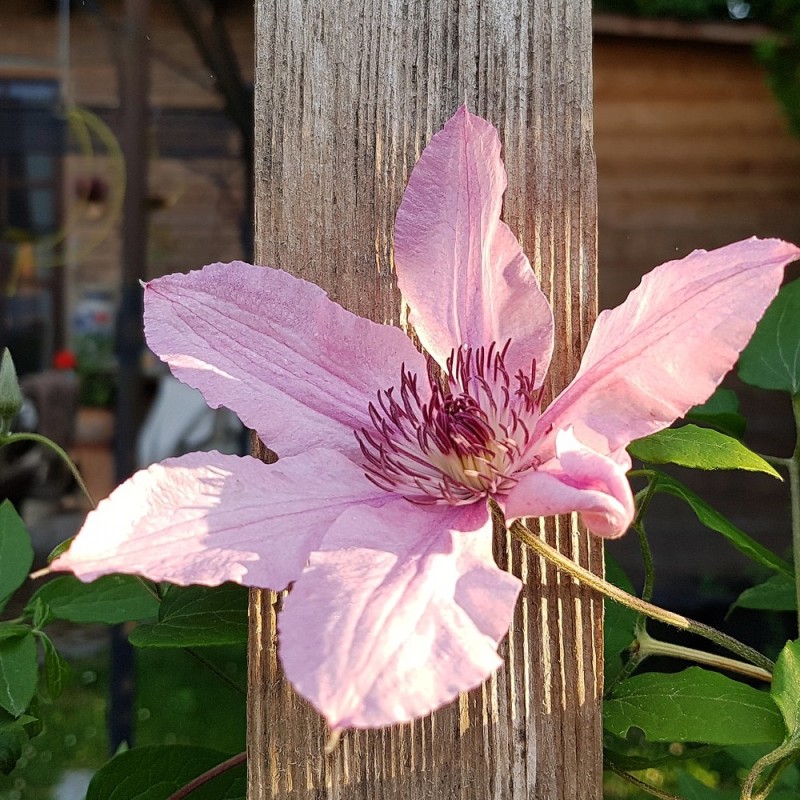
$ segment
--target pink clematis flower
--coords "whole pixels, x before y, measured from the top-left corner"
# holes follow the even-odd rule
[[[632,440],[665,427],[711,393],[734,362],[781,282],[784,265],[800,256],[800,250],[785,242],[753,239],[665,264],[648,275],[622,306],[599,317],[577,376],[555,401],[542,410],[541,387],[552,353],[553,315],[524,254],[500,215],[506,178],[495,128],[462,108],[431,141],[414,170],[397,216],[394,251],[398,280],[422,346],[446,374],[442,382],[430,375],[426,360],[399,329],[356,317],[328,299],[322,289],[278,270],[235,263],[153,280],[144,289],[147,342],[179,379],[201,391],[210,405],[231,407],[281,458],[274,464],[216,453],[193,453],[138,472],[91,513],[69,551],[52,565],[87,580],[118,571],[181,584],[234,582],[280,590],[294,583],[280,619],[280,655],[288,678],[326,717],[332,729],[384,726],[423,715],[479,684],[501,664],[496,646],[507,632],[521,583],[493,563],[490,498],[511,518],[578,512],[590,530],[605,537],[623,534],[634,512],[625,447]]]

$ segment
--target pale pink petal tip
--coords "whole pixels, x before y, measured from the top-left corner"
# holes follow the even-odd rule
[[[505,366],[512,375],[522,368],[527,374],[533,360],[537,362],[537,384],[541,383],[550,361],[553,341],[553,316],[529,263],[510,228],[500,219],[503,195],[507,181],[498,133],[490,123],[471,114],[463,106],[429,142],[411,175],[397,215],[394,239],[394,257],[399,287],[410,308],[410,320],[426,350],[444,367],[450,352],[463,345],[477,349],[497,342],[501,348],[510,340]]]
[[[333,730],[380,727],[418,718],[455,699],[459,693],[477,686],[502,664],[496,649],[509,626],[521,582],[496,567],[491,556],[491,524],[485,504],[450,508],[418,506],[397,497],[381,508],[353,508],[341,516],[326,538],[321,551],[312,553],[309,567],[296,582],[279,619],[279,653],[289,680],[325,717]]]
[[[68,551],[51,564],[54,571],[69,570],[86,582],[111,573],[134,574],[182,585],[191,584],[216,585],[229,581],[262,588],[281,589],[300,574],[311,551],[338,516],[351,505],[374,500],[386,494],[365,480],[362,470],[335,451],[317,450],[267,465],[253,458],[210,453],[194,453],[168,460],[141,471],[120,486],[90,514]]]
[[[369,424],[368,408],[378,391],[398,382],[401,362],[409,371],[425,373],[425,361],[401,329],[356,316],[332,301],[320,287],[279,270],[236,262],[229,264],[211,264],[196,272],[169,275],[148,283],[145,292],[145,331],[149,347],[168,364],[176,378],[200,391],[210,406],[230,408],[280,456],[294,455],[315,448],[331,448],[357,458],[359,449],[352,431]]]
[[[707,252],[699,249],[682,259],[665,263],[646,275],[621,306],[599,315],[575,379],[543,413],[536,428],[542,451],[551,452],[554,433],[570,425],[588,429],[605,438],[605,452],[613,452],[635,440],[668,426],[693,406],[706,400],[735,362],[782,282],[785,266],[800,257],[800,249],[784,241],[749,239]]]
[[[502,502],[508,520],[530,516],[550,516],[578,511],[582,521],[592,534],[613,539],[623,534],[631,524],[635,511],[634,501],[626,474],[631,462],[625,453],[615,453],[613,457],[601,454],[591,449],[578,440],[572,427],[559,432],[556,438],[556,456],[536,469],[524,474]]]

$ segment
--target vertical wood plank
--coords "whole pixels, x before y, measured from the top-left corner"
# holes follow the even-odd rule
[[[509,178],[504,217],[520,240],[553,304],[558,339],[548,389],[557,392],[574,374],[596,312],[596,183],[592,137],[590,0],[392,0],[257,0],[256,131],[256,259],[319,283],[344,307],[382,322],[401,324],[400,298],[394,281],[391,249],[393,220],[407,177],[427,141],[462,102],[500,129]],[[499,530],[494,538],[497,562],[521,577],[525,584],[509,636],[500,647],[506,665],[483,686],[426,719],[387,730],[347,733],[332,756],[323,755],[326,733],[322,720],[284,682],[276,653],[275,620],[282,598],[267,592],[251,593],[249,737],[249,800],[296,798],[431,800],[597,800],[601,797],[600,684],[602,604]],[[602,550],[567,518],[539,522],[541,536],[596,572],[602,570]]]

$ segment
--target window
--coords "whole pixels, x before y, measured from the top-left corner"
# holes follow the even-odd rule
[[[62,157],[65,149],[65,123],[59,112],[59,89],[57,81],[38,79],[0,79],[0,344],[11,347],[20,374],[48,367],[53,346],[60,340],[63,281],[62,271],[54,266],[53,249],[57,245],[60,222]]]

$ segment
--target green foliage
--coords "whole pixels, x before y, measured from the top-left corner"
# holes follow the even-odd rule
[[[30,631],[23,635],[0,641],[0,706],[15,717],[19,717],[28,707],[36,689],[38,673],[37,654],[34,634]]]
[[[24,745],[28,742],[29,736],[28,727],[33,720],[33,717],[23,716],[16,718],[0,711],[0,773],[9,775],[22,755]]]
[[[784,734],[783,722],[772,698],[766,693],[717,673],[696,666],[675,674],[647,673],[629,678],[618,685],[604,707],[604,727],[615,735],[625,737],[632,728],[641,729],[648,741],[677,742],[698,742],[723,745],[781,742]]]
[[[800,394],[800,280],[795,280],[782,288],[760,322],[752,339],[740,358],[738,373],[743,381],[759,388],[786,391],[793,395]]]
[[[732,545],[751,560],[771,570],[793,578],[794,573],[791,565],[737,527],[698,495],[679,481],[662,473],[658,473],[658,480],[655,488],[656,493],[669,494],[686,502],[704,526],[720,534]]]
[[[789,736],[800,736],[800,640],[792,642],[788,642],[781,652],[776,662],[771,687],[771,694],[783,717]]]
[[[739,607],[761,610],[778,611],[788,611],[797,610],[797,594],[794,580],[783,574],[773,576],[766,581],[744,590],[733,604],[732,609]]]
[[[800,8],[795,0],[773,0],[769,3],[753,3],[754,7],[761,9],[764,20],[774,28],[776,34],[757,43],[756,55],[767,71],[768,81],[773,92],[782,106],[787,116],[790,128],[794,135],[800,136]]]
[[[644,462],[654,464],[673,464],[685,467],[707,470],[721,470],[734,469],[761,472],[780,478],[779,473],[762,458],[743,445],[740,441],[718,431],[688,424],[682,427],[663,430],[633,442],[628,449],[632,456]]]
[[[44,657],[45,675],[48,699],[52,701],[58,698],[62,693],[70,672],[68,664],[63,657],[57,650],[49,637],[41,633],[39,637],[44,649]]]
[[[33,550],[27,530],[21,519],[10,502],[6,500],[0,504],[0,610],[1,612],[11,594],[20,587],[27,577],[33,562]]]
[[[246,744],[246,682],[247,670],[245,645],[203,649],[202,656],[214,667],[214,672],[185,650],[174,648],[144,648],[135,650],[138,677],[137,698],[139,719],[136,732],[136,745],[188,744],[231,753],[244,751]],[[230,683],[222,683],[219,674],[225,675]],[[242,687],[242,691],[235,691],[233,684]]]
[[[739,401],[734,391],[726,388],[718,388],[706,402],[691,409],[685,417],[687,421],[715,429],[739,440],[744,435],[746,428],[745,418],[739,413]]]
[[[23,405],[23,401],[12,357],[8,348],[4,348],[0,362],[0,420],[4,434],[10,422],[19,412]]]
[[[211,750],[183,745],[142,747],[118,754],[97,772],[90,786],[85,800],[166,800],[176,791],[193,779],[225,760],[229,756]],[[205,784],[192,793],[192,800],[244,800],[246,793],[246,768],[242,765]]]
[[[159,602],[154,593],[138,578],[131,576],[112,575],[101,578],[91,583],[83,583],[73,576],[61,576],[50,581],[37,590],[28,603],[27,609],[30,614],[38,603],[45,605],[53,617],[77,623],[99,623],[112,624],[154,618],[158,614]]]
[[[131,642],[138,647],[200,647],[246,643],[248,630],[247,591],[244,587],[232,584],[227,584],[221,587],[211,589],[206,587],[170,587],[161,604],[157,623],[153,625],[141,625],[129,637]]]
[[[800,641],[787,643],[775,664],[770,694],[710,670],[693,667],[675,675],[647,673],[627,677],[654,653],[715,664],[716,656],[676,647],[651,637],[642,623],[636,626],[631,618],[619,619],[612,614],[608,618],[614,630],[605,632],[612,665],[610,691],[604,711],[607,761],[616,769],[636,773],[654,768],[668,771],[668,795],[690,800],[786,799],[800,797]],[[735,468],[774,473],[765,461],[738,442],[745,428],[735,395],[720,389],[709,401],[686,414],[689,425],[660,433],[631,444],[630,453],[648,463],[706,469]],[[695,492],[671,476],[651,468],[634,472],[648,481],[648,487],[637,494],[637,526],[643,533],[647,514],[658,504],[650,501],[655,494],[668,494],[687,504],[702,525],[718,533],[747,558],[775,574],[741,593],[733,606],[773,612],[797,610],[796,577],[792,566],[732,523]],[[792,393],[796,422],[800,424],[798,397],[800,386],[800,281],[784,287],[768,310],[740,361],[740,377],[758,387]],[[791,458],[772,456],[769,461],[790,473],[784,485],[792,498],[794,546],[798,548],[800,524],[800,443]],[[729,641],[724,645],[762,669],[771,665],[751,649]],[[691,761],[679,766],[670,743],[705,743],[704,747],[691,747]],[[652,583],[653,571],[644,546],[646,575]],[[638,639],[630,649],[622,644],[632,634]],[[725,668],[753,673],[729,661]],[[622,668],[616,662],[628,658]]]
[[[678,784],[682,800],[739,800],[740,796],[738,790],[734,789],[726,790],[721,790],[716,787],[712,788],[685,772],[681,772],[678,776]]]
[[[604,635],[604,676],[606,686],[612,686],[623,666],[623,655],[634,643],[634,626],[638,615],[633,610],[605,598]],[[635,594],[633,585],[615,560],[607,553],[606,558],[606,580],[631,594]]]
[[[757,761],[754,765],[744,786],[743,797],[765,797],[777,779],[786,768],[796,762],[800,756],[800,642],[789,642],[783,649],[776,662],[771,689],[771,695],[781,712],[785,726],[785,735],[780,745]]]
[[[19,719],[27,722],[20,761],[7,778],[0,777],[0,798],[7,800],[19,796],[21,800],[54,800],[53,788],[59,781],[63,770],[96,770],[107,760],[108,745],[105,734],[106,699],[108,690],[107,669],[104,658],[75,656],[71,659],[72,673],[65,683],[64,693],[53,703],[34,703],[30,713],[37,718],[34,724],[26,715]],[[3,724],[0,711],[0,730]]]

